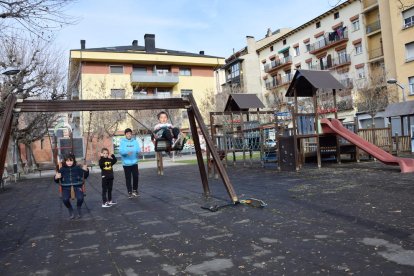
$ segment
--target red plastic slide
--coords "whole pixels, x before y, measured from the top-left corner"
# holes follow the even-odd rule
[[[378,147],[370,143],[351,131],[345,128],[339,120],[335,119],[327,119],[325,118],[320,120],[322,127],[323,133],[335,133],[369,154],[383,163],[389,165],[399,165],[402,173],[409,173],[414,172],[414,159],[406,158],[399,158],[392,155]]]

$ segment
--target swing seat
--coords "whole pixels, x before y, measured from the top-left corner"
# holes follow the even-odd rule
[[[185,142],[186,139],[183,140],[182,144],[173,148],[170,141],[164,138],[158,138],[156,139],[155,140],[155,152],[172,151],[180,151],[183,149]]]

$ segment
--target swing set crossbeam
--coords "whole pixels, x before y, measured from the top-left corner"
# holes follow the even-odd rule
[[[82,111],[97,111],[120,110],[140,110],[163,109],[184,109],[189,105],[189,101],[181,98],[169,98],[167,99],[115,99],[93,100],[59,100],[55,101],[43,100],[26,100],[19,102],[17,102],[15,108],[21,112],[59,112]]]

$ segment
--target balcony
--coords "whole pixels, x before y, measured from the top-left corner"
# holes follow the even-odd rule
[[[344,78],[346,79],[342,79],[341,78],[340,83],[343,85],[348,89],[352,89],[353,87],[353,80],[350,78]]]
[[[280,78],[276,78],[276,86],[274,87],[278,87],[290,84],[290,82],[291,82],[293,78],[293,74],[292,73],[284,75]]]
[[[376,49],[370,50],[368,54],[369,56],[369,62],[373,62],[383,59],[383,54],[384,56],[383,50],[382,48],[378,48]]]
[[[369,34],[371,35],[375,32],[381,29],[380,20],[376,21],[366,26],[366,34],[369,35]]]
[[[349,54],[343,54],[345,55],[341,55],[336,58],[332,59],[329,62],[328,60],[321,64],[312,64],[310,70],[331,70],[339,68],[339,67],[346,66],[351,64],[351,59]]]
[[[148,73],[148,72],[144,73],[140,72],[134,72],[132,73],[131,74],[131,83],[136,83],[140,85],[141,86],[150,86],[154,85],[159,86],[172,86],[178,83],[179,81],[178,73],[170,73],[172,72],[164,73],[152,72]]]
[[[276,79],[275,78],[271,78],[271,79],[266,81],[265,84],[267,90],[271,90],[271,89],[276,87],[277,85]]]
[[[378,7],[378,0],[363,0],[363,13],[367,13]]]
[[[340,34],[336,33],[337,34],[329,33],[325,34],[322,39],[310,45],[310,49],[309,53],[312,54],[317,54],[326,50],[332,47],[339,45],[348,41],[348,32],[346,31]]]
[[[264,69],[266,73],[273,72],[277,70],[286,66],[290,66],[292,63],[292,58],[291,56],[287,56],[280,59],[274,60],[272,60],[270,64],[265,64]]]

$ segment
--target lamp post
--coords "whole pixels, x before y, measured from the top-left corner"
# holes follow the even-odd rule
[[[402,90],[403,102],[407,101],[406,100],[405,91],[404,92],[405,86],[399,83],[398,83],[396,79],[390,78],[392,79],[388,79],[387,82],[389,84],[394,84],[401,88]]]
[[[17,141],[18,140],[14,139],[13,144],[13,155],[12,153],[13,161],[13,173],[16,174],[17,174],[18,169],[17,162]],[[1,72],[2,76],[3,75],[9,76],[18,74],[20,71],[20,69],[13,67],[8,67],[2,71]]]

